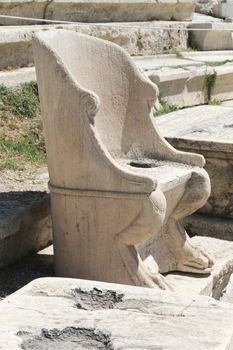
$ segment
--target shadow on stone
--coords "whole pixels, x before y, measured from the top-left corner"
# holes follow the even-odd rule
[[[38,254],[34,253],[9,266],[5,267],[0,270],[0,299],[14,292],[28,283],[37,278],[42,277],[54,276],[53,259],[53,255],[42,254]]]

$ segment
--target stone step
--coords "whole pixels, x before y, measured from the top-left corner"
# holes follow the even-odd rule
[[[201,215],[195,215],[185,219],[185,223],[191,234],[195,234],[216,237],[229,240],[233,240],[233,213],[232,200],[233,196],[232,173],[233,151],[233,108],[217,106],[199,106],[178,111],[156,118],[156,123],[164,137],[176,148],[183,151],[202,154],[206,160],[205,170],[208,172],[211,182],[211,194],[206,205],[198,211]]]
[[[176,55],[172,54],[139,57],[141,56],[134,57],[137,66],[147,74],[152,81],[158,85],[160,93],[160,97],[166,100],[171,104],[180,108],[198,105],[207,103],[207,87],[206,79],[207,75],[212,75],[216,73],[216,82],[212,92],[212,98],[221,101],[231,101],[233,98],[233,51],[218,51],[214,52],[182,52]],[[4,84],[8,86],[15,86],[22,83],[36,80],[34,67],[26,67],[28,68],[15,69],[0,71],[0,84]]]
[[[233,333],[232,329],[233,315],[233,306],[229,303],[219,302],[208,297],[202,296],[193,297],[186,293],[181,294],[165,291],[100,282],[61,278],[41,278],[32,282],[0,303],[0,348],[7,350],[58,349],[70,350],[75,348],[80,349],[109,349],[134,350],[162,349],[171,350],[177,349],[190,350],[231,350],[233,345]]]
[[[232,18],[224,19],[198,13],[194,13],[193,20],[188,24],[189,30],[189,44],[193,49],[198,50],[208,51],[215,50],[233,50],[233,44],[232,35],[233,27]],[[196,11],[202,11],[199,6],[203,6],[204,12],[207,10],[206,14],[207,13],[213,13],[212,7],[215,6],[216,2],[207,0],[200,0],[197,4]],[[210,6],[210,10],[208,11],[208,6]]]
[[[39,0],[41,1],[14,0],[8,1],[0,0],[0,15],[28,17],[42,19],[69,21],[90,23],[105,22],[129,22],[140,21],[163,20],[169,21],[172,20],[184,21],[191,20],[195,9],[195,0],[185,0],[181,1],[175,0],[161,0],[157,1],[149,0],[76,0]],[[0,25],[14,25],[31,24],[30,20],[27,21],[18,19],[0,18]]]
[[[143,70],[152,81],[158,85],[160,93],[160,97],[179,108],[204,104],[208,102],[208,96],[207,92],[208,88],[207,76],[211,76],[215,81],[211,94],[212,99],[223,101],[233,99],[233,51],[221,51],[199,52],[194,51],[192,52],[180,52],[176,55],[160,55],[144,57],[136,57],[135,61],[139,68]]]
[[[122,23],[109,24],[105,23],[99,24],[71,24],[49,25],[19,26],[12,26],[0,27],[0,70],[9,67],[26,67],[33,63],[33,57],[31,41],[33,35],[36,31],[60,28],[71,30],[91,35],[114,42],[122,47],[131,55],[151,55],[174,49],[179,50],[187,48],[187,43],[188,35],[186,29],[188,24],[184,22],[177,22],[156,21],[152,22]],[[159,27],[159,29],[153,29]]]
[[[214,21],[216,22],[196,23],[190,23],[189,28],[194,30],[190,31],[189,40],[191,46],[196,49],[205,51],[212,50],[233,50],[233,39],[232,35],[233,29],[233,23],[227,23],[220,21]]]
[[[32,81],[36,81],[35,67],[25,67],[27,68],[12,69],[0,71],[0,84],[4,85],[8,87],[14,87],[18,85],[23,83],[27,83]]]

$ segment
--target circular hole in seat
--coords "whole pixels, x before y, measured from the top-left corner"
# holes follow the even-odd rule
[[[130,166],[140,168],[151,168],[155,166],[153,163],[136,161],[133,161],[129,163]]]

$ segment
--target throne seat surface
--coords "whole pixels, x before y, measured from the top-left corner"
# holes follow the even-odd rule
[[[185,164],[164,160],[159,160],[147,158],[139,159],[120,158],[116,160],[118,160],[119,164],[131,170],[140,175],[146,174],[156,179],[158,183],[159,188],[164,192],[173,189],[182,184],[186,184],[186,183],[191,177],[192,173],[195,169],[195,167]]]

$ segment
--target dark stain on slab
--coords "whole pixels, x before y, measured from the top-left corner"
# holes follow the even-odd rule
[[[118,303],[122,302],[123,298],[124,295],[111,290],[103,291],[97,288],[93,288],[92,290],[88,291],[83,290],[79,288],[72,290],[73,299],[74,297],[76,307],[79,309],[87,310],[91,311],[94,310],[107,309],[111,309],[115,308]]]
[[[65,329],[59,330],[55,328],[50,330],[46,329],[42,329],[40,335],[33,335],[32,333],[21,331],[16,334],[24,340],[20,347],[24,350],[75,350],[73,349],[80,350],[114,350],[109,334],[101,332],[95,329],[81,328],[70,327],[66,327]]]

